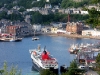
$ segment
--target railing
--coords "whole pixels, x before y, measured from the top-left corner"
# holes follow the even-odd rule
[[[42,63],[45,64],[57,64],[57,61],[55,60],[42,60]]]

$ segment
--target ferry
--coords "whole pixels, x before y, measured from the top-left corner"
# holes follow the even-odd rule
[[[40,48],[40,44],[37,49],[30,49],[29,52],[30,53],[33,64],[34,69],[39,72],[41,72],[41,70],[43,70],[47,69],[51,71],[56,74],[58,74],[58,63],[56,58],[55,58],[51,55],[50,54],[45,48],[43,49]]]

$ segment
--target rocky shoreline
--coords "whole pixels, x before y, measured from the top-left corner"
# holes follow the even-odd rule
[[[62,34],[50,33],[43,33],[44,35],[55,36],[60,36],[72,38],[87,38],[92,39],[96,39],[100,40],[100,37],[98,36],[85,36],[77,34]]]

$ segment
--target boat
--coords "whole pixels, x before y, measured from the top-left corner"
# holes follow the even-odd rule
[[[41,72],[41,70],[49,70],[53,72],[54,73],[58,74],[58,63],[56,58],[55,58],[51,55],[50,54],[45,48],[43,49],[40,48],[40,44],[37,49],[30,49],[29,52],[31,54],[31,58],[33,63],[33,66],[36,71]]]
[[[13,38],[0,38],[0,41],[5,42],[17,42],[22,41],[22,38],[15,38],[17,39]]]
[[[33,42],[35,40],[39,40],[39,38],[35,36],[35,30],[34,32],[34,36],[32,38]]]
[[[33,42],[35,40],[39,40],[39,38],[37,37],[32,37]]]
[[[22,38],[19,38],[19,37],[7,34],[5,36],[5,34],[1,36],[0,37],[0,41],[4,42],[8,42],[12,41],[15,42],[22,41]]]
[[[12,38],[8,41],[17,42],[22,41],[22,38],[15,37],[17,38]]]

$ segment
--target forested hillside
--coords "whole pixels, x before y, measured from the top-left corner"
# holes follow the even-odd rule
[[[89,0],[84,0],[77,2],[79,1],[73,0],[49,0],[49,2],[46,2],[46,0],[42,0],[38,1],[34,0],[0,0],[0,7],[4,5],[5,3],[6,5],[7,6],[5,7],[10,8],[16,5],[25,7],[26,8],[39,7],[44,7],[45,4],[48,3],[46,4],[51,4],[52,6],[57,5],[58,5],[62,8],[75,7],[75,8],[85,6],[83,5],[88,5],[90,3]]]

